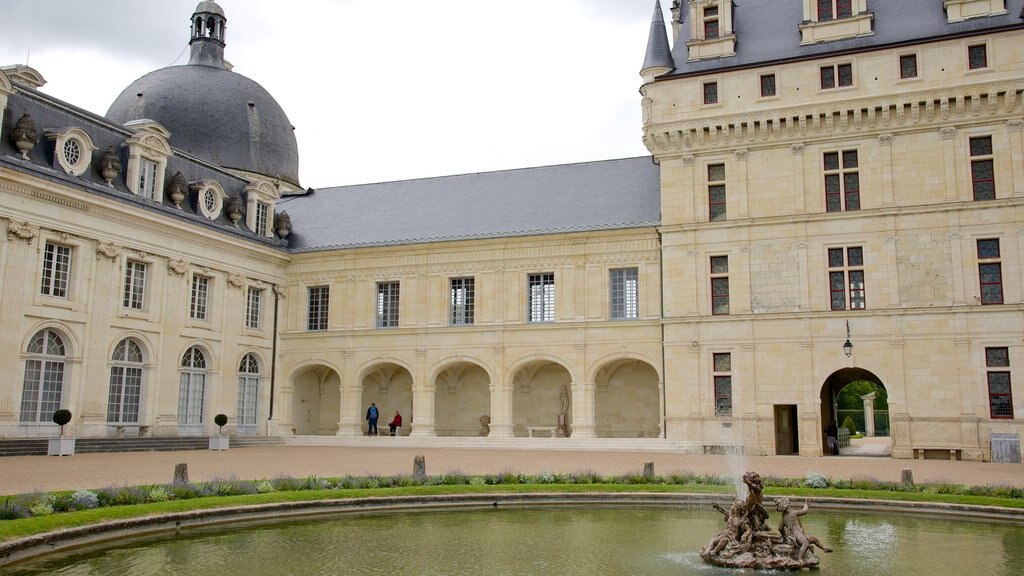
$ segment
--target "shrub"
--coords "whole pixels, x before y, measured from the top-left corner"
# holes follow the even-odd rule
[[[469,483],[467,476],[460,471],[450,471],[439,476],[436,480],[435,484],[440,485],[461,485]]]
[[[201,496],[200,490],[195,485],[188,483],[179,483],[171,486],[169,490],[175,499],[180,500],[184,500],[197,498]]]
[[[59,512],[66,512],[74,509],[74,502],[72,494],[65,492],[51,493],[48,497],[49,502],[54,511]]]
[[[217,414],[214,418],[214,422],[220,429],[218,433],[221,433],[223,426],[227,424],[228,420],[227,416],[224,414]]]
[[[303,481],[299,489],[304,490],[320,490],[328,488],[329,484],[326,480],[318,478],[314,475],[311,474]]]
[[[552,473],[548,471],[542,471],[539,475],[534,478],[535,482],[539,484],[549,484],[556,483],[556,476]]]
[[[255,482],[255,486],[257,493],[265,493],[274,492],[275,488],[274,484],[270,481],[265,479],[260,479]]]
[[[30,516],[31,514],[28,508],[17,502],[12,502],[10,498],[7,498],[0,502],[0,520],[12,520],[26,518]]]
[[[162,502],[170,500],[171,494],[165,487],[157,485],[148,488],[147,499],[150,502]]]
[[[842,424],[841,428],[846,428],[851,435],[856,433],[857,429],[855,424],[851,416],[847,415]]]
[[[53,413],[52,418],[53,422],[60,426],[60,435],[63,436],[64,430],[64,426],[71,421],[72,414],[69,410],[65,409],[58,409]]]
[[[32,516],[42,516],[49,515],[54,513],[54,509],[48,499],[44,497],[33,504],[28,508]]]
[[[803,484],[805,487],[816,488],[826,488],[830,485],[828,481],[822,474],[815,472],[811,472],[806,475]]]
[[[279,476],[273,480],[274,487],[278,491],[294,491],[300,489],[301,483],[300,481],[288,476]]]
[[[97,494],[94,492],[86,490],[80,490],[72,494],[72,502],[75,509],[79,510],[92,509],[99,506],[99,502]]]

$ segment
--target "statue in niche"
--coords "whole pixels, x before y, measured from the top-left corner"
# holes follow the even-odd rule
[[[490,418],[487,414],[480,416],[479,421],[481,425],[481,428],[479,432],[479,436],[485,437],[489,435],[490,429]]]
[[[559,437],[568,437],[570,434],[568,424],[568,414],[570,403],[570,399],[568,389],[566,385],[562,385],[560,392],[560,409],[557,422],[557,428],[556,435]]]

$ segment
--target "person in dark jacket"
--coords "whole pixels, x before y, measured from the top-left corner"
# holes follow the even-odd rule
[[[392,420],[389,424],[391,436],[395,436],[397,428],[402,427],[402,417],[398,411],[396,411]]]
[[[366,419],[368,423],[367,436],[377,436],[378,434],[377,424],[379,416],[379,411],[374,402],[368,409],[366,415]]]

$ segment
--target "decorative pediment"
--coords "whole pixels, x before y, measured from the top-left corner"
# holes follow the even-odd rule
[[[31,87],[37,89],[45,85],[46,81],[38,71],[31,67],[24,65],[0,66],[0,76],[6,76],[9,80],[7,83],[8,88],[14,82],[26,85]],[[0,88],[4,81],[0,79]]]

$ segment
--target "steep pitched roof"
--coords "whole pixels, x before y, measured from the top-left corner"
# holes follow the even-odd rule
[[[644,63],[641,70],[658,67],[662,67],[671,69],[675,67],[669,43],[660,0],[656,0]]]
[[[288,245],[292,251],[303,252],[366,246],[378,246],[471,239],[510,237],[580,231],[608,230],[653,226],[660,224],[660,186],[659,167],[648,157],[622,159],[320,189],[310,194],[282,199],[277,206],[288,213],[295,225]]]

